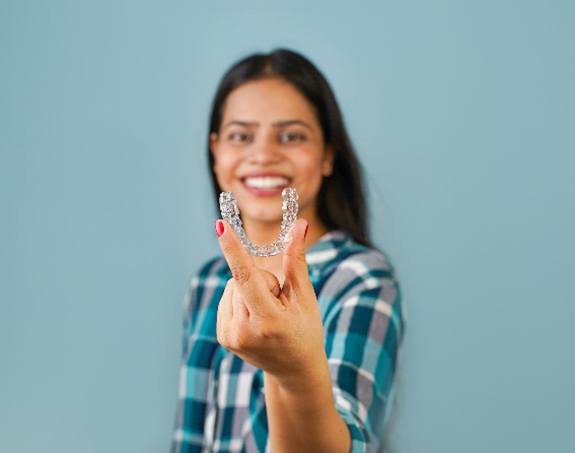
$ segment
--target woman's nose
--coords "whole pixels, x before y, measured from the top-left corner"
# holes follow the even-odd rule
[[[253,141],[248,151],[250,160],[259,163],[271,161],[276,161],[281,158],[279,146],[274,137],[261,137]]]

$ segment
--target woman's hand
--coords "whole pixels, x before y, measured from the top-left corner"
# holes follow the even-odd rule
[[[217,339],[220,344],[241,358],[271,375],[285,386],[297,390],[298,383],[305,382],[308,386],[323,376],[315,376],[318,364],[326,361],[321,316],[315,293],[308,275],[304,241],[308,225],[305,219],[297,219],[292,228],[282,261],[282,266],[285,279],[283,288],[274,274],[256,267],[253,259],[242,245],[230,225],[221,219],[224,231],[219,238],[220,247],[232,273],[232,278],[228,281],[218,307],[217,320]]]

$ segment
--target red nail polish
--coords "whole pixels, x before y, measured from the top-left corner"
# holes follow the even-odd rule
[[[215,226],[216,232],[219,238],[224,232],[224,226],[223,222],[219,219],[217,220],[216,221]]]
[[[309,223],[308,225],[307,223],[306,228],[304,232],[304,239],[306,238],[309,226]]]

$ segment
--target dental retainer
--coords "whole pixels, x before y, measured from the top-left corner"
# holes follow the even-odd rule
[[[266,246],[259,246],[252,243],[245,232],[240,216],[240,212],[233,192],[221,192],[219,198],[219,202],[222,218],[228,222],[234,230],[244,247],[251,255],[263,257],[273,256],[282,252],[286,245],[289,231],[297,218],[298,210],[298,195],[296,189],[291,187],[287,187],[282,190],[282,220],[280,230],[279,237],[270,244]]]

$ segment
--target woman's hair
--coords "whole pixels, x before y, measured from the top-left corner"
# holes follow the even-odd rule
[[[323,75],[306,57],[292,50],[278,48],[268,54],[258,53],[248,56],[235,63],[225,74],[219,84],[212,105],[208,135],[213,133],[219,134],[226,98],[233,90],[243,84],[251,81],[274,78],[284,80],[292,84],[313,106],[323,133],[324,143],[333,145],[334,157],[332,174],[324,177],[318,194],[317,203],[318,216],[329,230],[340,229],[350,234],[357,242],[372,247],[369,232],[367,206],[361,168],[352,144],[347,133],[339,107],[332,89]],[[213,168],[215,159],[210,151],[210,141],[208,136],[209,167],[218,212],[219,195],[222,190],[219,185]]]

